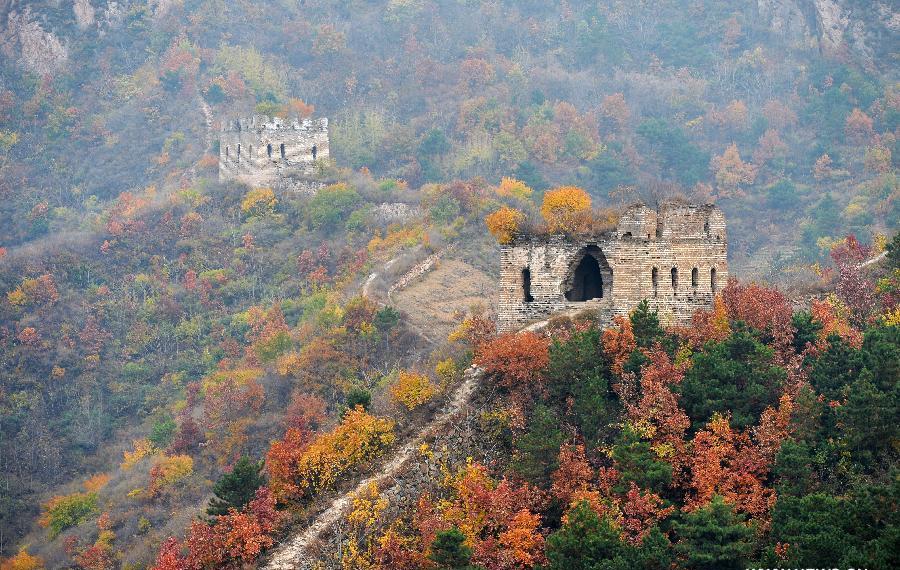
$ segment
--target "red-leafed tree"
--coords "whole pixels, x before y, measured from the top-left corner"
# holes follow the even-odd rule
[[[522,332],[501,335],[480,345],[477,349],[474,362],[488,373],[496,377],[501,385],[509,388],[530,386],[543,381],[543,372],[549,362],[549,339],[534,332]]]
[[[637,425],[649,425],[652,444],[657,448],[657,452],[678,470],[683,466],[686,444],[684,440],[685,432],[690,426],[690,420],[685,412],[679,407],[678,398],[671,387],[680,385],[684,377],[685,365],[674,365],[668,355],[663,350],[655,350],[650,355],[650,362],[641,368],[640,397],[635,403],[626,403],[626,411],[630,421]]]
[[[576,496],[591,489],[594,473],[585,456],[585,450],[583,445],[564,445],[560,448],[559,459],[559,467],[552,475],[551,493],[564,505],[569,505]]]
[[[623,366],[637,346],[631,323],[629,320],[621,316],[614,317],[614,326],[603,331],[602,336],[602,342],[604,351],[612,362],[611,369],[618,375],[623,374]]]
[[[765,520],[775,499],[774,490],[765,485],[771,464],[746,433],[736,432],[731,428],[727,417],[716,414],[702,431],[697,432],[692,442],[689,486],[692,492],[686,503],[686,508],[692,510],[707,505],[715,495],[720,495],[727,501],[735,505],[735,509],[756,518]]]

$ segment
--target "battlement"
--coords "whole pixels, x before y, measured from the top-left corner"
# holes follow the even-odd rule
[[[314,174],[317,162],[329,158],[328,118],[310,119],[270,117],[263,114],[223,121],[220,133],[219,164],[219,180],[239,180],[254,186],[273,186],[281,183],[287,178],[308,178]]]
[[[627,315],[641,300],[646,300],[666,324],[688,325],[697,308],[712,308],[715,293],[728,279],[726,226],[724,215],[716,206],[668,203],[655,210],[641,204],[632,205],[623,213],[615,230],[588,236],[518,236],[511,243],[501,247],[501,288],[498,312],[498,328],[502,331],[514,330],[532,321],[546,318],[556,313],[590,309],[597,311],[605,322],[610,323],[615,315]]]

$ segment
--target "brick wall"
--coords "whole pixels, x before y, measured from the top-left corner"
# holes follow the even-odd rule
[[[239,180],[254,186],[271,186],[288,176],[311,176],[315,171],[315,162],[329,157],[328,119],[285,119],[260,115],[224,122],[220,135],[219,180]],[[316,152],[313,160],[313,146]]]
[[[606,323],[616,315],[626,315],[642,300],[647,299],[665,324],[688,324],[695,309],[712,307],[715,289],[723,287],[728,277],[725,219],[720,210],[712,205],[664,204],[658,212],[641,205],[631,207],[622,215],[617,230],[594,236],[570,237],[560,235],[545,237],[521,236],[512,243],[501,248],[501,270],[498,327],[501,331],[516,330],[531,321],[543,319],[555,313],[583,309],[595,309]],[[586,301],[567,301],[565,294],[572,285],[573,271],[585,255],[593,255],[600,263],[604,297]],[[531,301],[525,301],[523,270],[529,271]],[[677,287],[672,284],[672,268],[677,269]],[[657,271],[656,286],[653,282],[654,267]],[[696,268],[696,285],[691,279]],[[711,279],[715,269],[715,285]]]

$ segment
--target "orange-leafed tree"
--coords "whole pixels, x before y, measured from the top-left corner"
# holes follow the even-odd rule
[[[615,374],[620,375],[623,373],[623,366],[637,346],[637,345],[630,320],[621,316],[614,317],[614,326],[603,331],[601,338],[604,352],[610,359],[612,363],[611,368]]]
[[[7,559],[0,560],[0,570],[43,570],[45,567],[43,558],[29,554],[27,548],[23,547],[13,556]]]
[[[631,113],[623,93],[614,93],[605,97],[600,104],[600,113],[604,120],[607,126],[619,132],[625,129],[631,116]]]
[[[594,472],[587,460],[585,454],[585,449],[583,445],[566,445],[561,446],[559,454],[559,467],[552,475],[551,494],[564,505],[570,505],[576,497],[581,496],[592,488],[592,481],[594,477]]]
[[[277,499],[284,502],[299,494],[300,489],[294,480],[294,474],[299,468],[299,461],[308,447],[311,440],[311,434],[303,428],[295,427],[288,429],[283,439],[272,443],[267,454],[266,461],[267,470],[269,474],[270,487]]]
[[[525,214],[517,209],[506,206],[505,205],[485,218],[485,223],[489,231],[500,244],[507,244],[511,242],[525,220]]]
[[[476,350],[475,363],[484,369],[487,373],[497,377],[500,384],[508,388],[526,386],[542,381],[543,373],[549,363],[549,338],[533,332],[527,331],[519,333],[509,333],[501,335],[480,345]]]
[[[591,225],[591,198],[583,189],[573,186],[564,186],[547,192],[544,197],[541,212],[549,231],[555,233],[576,233],[586,230]]]
[[[641,367],[640,396],[637,402],[625,404],[629,419],[637,425],[642,424],[651,426],[651,440],[656,454],[674,465],[678,465],[685,448],[684,436],[690,425],[690,419],[678,404],[678,397],[673,390],[684,378],[685,366],[673,364],[667,353],[662,350],[655,350],[649,356],[650,362]]]
[[[525,182],[509,177],[503,177],[500,184],[497,189],[498,196],[511,197],[523,200],[529,199],[533,193],[533,190]]]
[[[283,106],[282,113],[287,117],[297,116],[301,118],[306,118],[312,116],[315,110],[315,106],[311,104],[307,104],[303,100],[295,98],[290,98]]]
[[[689,486],[691,493],[686,502],[686,508],[690,510],[703,507],[709,503],[716,494],[734,505],[737,511],[746,513],[757,519],[765,521],[775,500],[774,490],[765,485],[771,464],[747,434],[735,431],[729,426],[729,417],[715,414],[706,427],[695,435],[691,447]]]
[[[850,311],[836,296],[832,295],[825,299],[812,301],[810,311],[813,319],[822,326],[816,346],[821,349],[827,347],[829,336],[836,335],[855,348],[862,347],[863,334],[850,324]]]
[[[846,118],[844,132],[847,137],[854,143],[861,144],[870,140],[874,133],[873,126],[873,120],[864,112],[855,107]]]
[[[532,567],[543,562],[543,537],[540,531],[540,517],[536,514],[541,503],[540,493],[527,485],[518,486],[505,479],[498,483],[490,477],[485,467],[475,463],[470,463],[449,482],[451,497],[434,503],[427,495],[421,498],[414,518],[424,549],[429,549],[438,533],[456,527],[462,532],[473,551],[472,562],[490,570],[508,570]]]
[[[732,143],[721,156],[714,156],[711,162],[711,168],[714,173],[719,197],[739,197],[745,195],[742,187],[753,184],[756,178],[756,168],[753,164],[744,162],[735,143]]]
[[[163,543],[157,555],[156,560],[152,568],[154,570],[186,570],[187,566],[182,554],[182,547],[178,540],[174,537],[168,537]]]

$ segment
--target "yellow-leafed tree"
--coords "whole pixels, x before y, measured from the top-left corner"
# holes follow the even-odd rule
[[[583,189],[573,186],[565,186],[547,192],[544,197],[541,213],[550,231],[556,233],[575,233],[586,230],[590,226],[591,220],[591,198]]]
[[[506,244],[511,242],[515,234],[520,228],[525,218],[525,214],[516,209],[505,206],[495,212],[489,215],[484,219],[490,233],[502,244]]]

